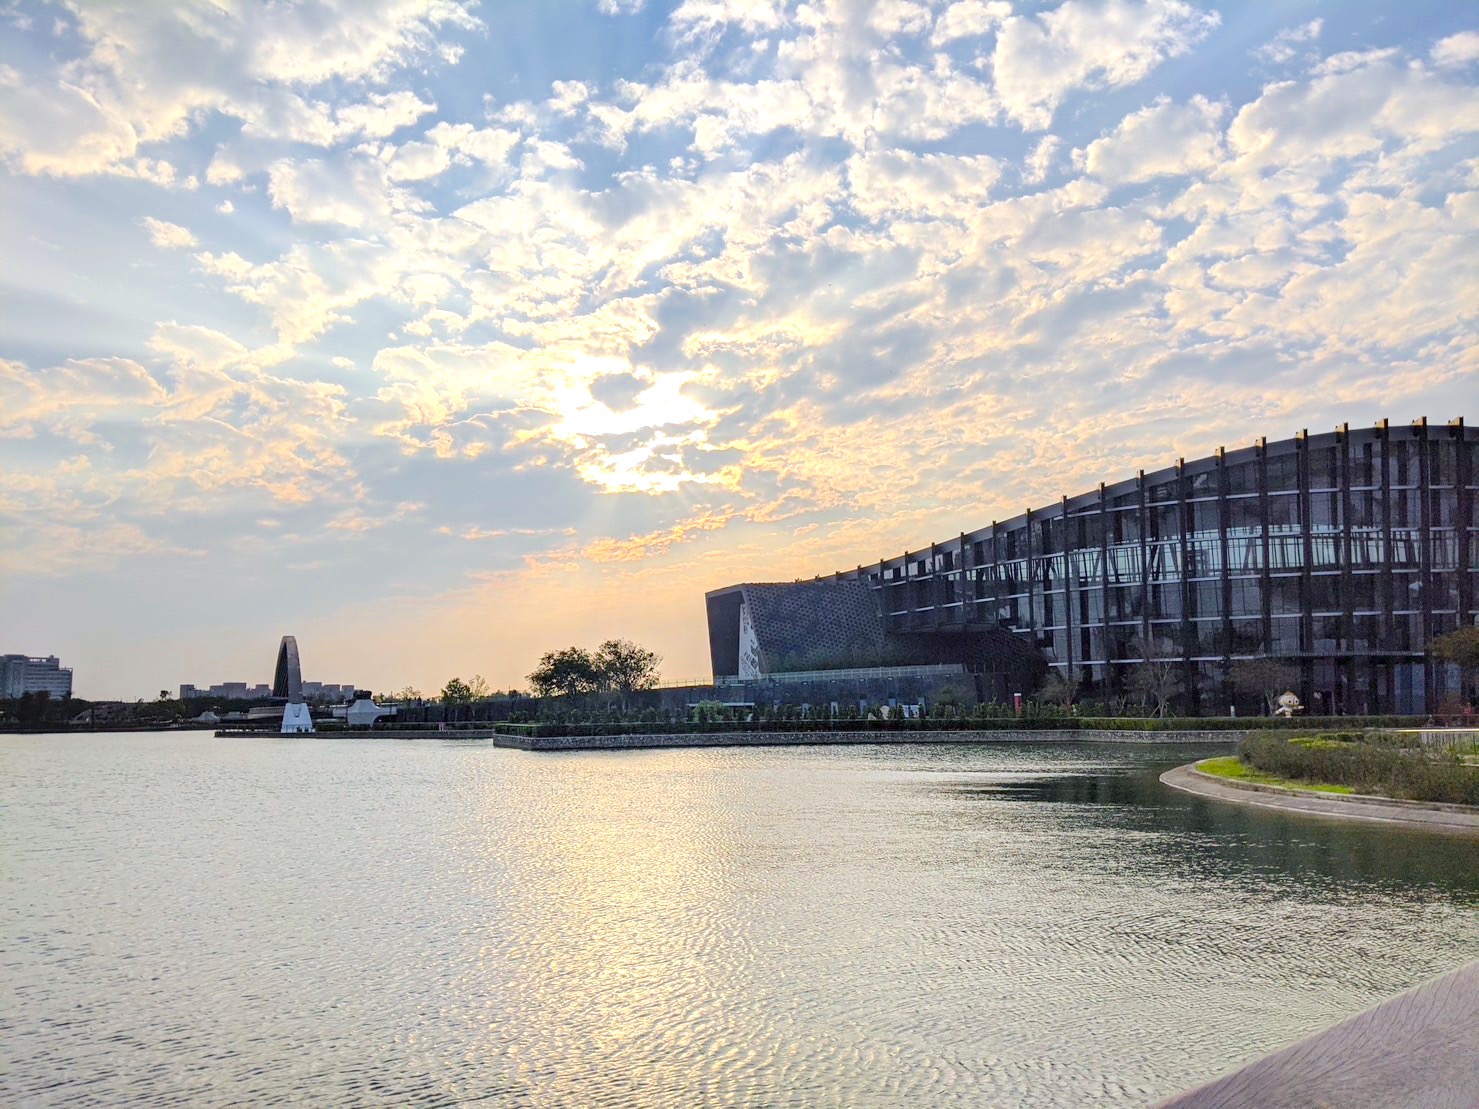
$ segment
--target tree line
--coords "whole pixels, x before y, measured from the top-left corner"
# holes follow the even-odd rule
[[[573,696],[605,693],[621,696],[623,709],[630,694],[655,687],[659,682],[661,656],[628,640],[611,638],[592,651],[576,646],[544,653],[534,671],[529,674],[530,689],[527,694],[513,688],[503,691],[491,689],[485,678],[477,674],[464,681],[460,676],[451,678],[439,693],[426,698],[419,689],[409,685],[386,695],[393,701],[408,702],[435,699],[450,705],[463,705],[478,701],[503,698]]]

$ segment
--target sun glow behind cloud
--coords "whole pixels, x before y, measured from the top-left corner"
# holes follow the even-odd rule
[[[8,260],[0,353],[0,570],[14,649],[71,653],[83,692],[127,693],[196,678],[189,631],[224,602],[234,642],[271,642],[290,624],[343,674],[377,684],[437,684],[458,669],[514,685],[547,647],[630,634],[664,651],[674,676],[705,669],[702,591],[733,580],[803,576],[877,558],[1177,456],[1343,420],[1460,415],[1475,394],[1475,231],[1479,216],[1475,31],[1459,5],[1409,5],[1399,26],[1368,11],[1297,3],[1285,10],[1164,0],[888,2],[594,4],[584,13],[427,0],[310,0],[289,10],[225,1],[204,12],[176,6],[10,5],[0,69],[0,148],[10,202],[0,216]],[[217,648],[232,673],[266,665],[245,647]],[[149,601],[153,581],[184,599],[178,616]],[[142,634],[162,659],[158,674],[126,647]]]

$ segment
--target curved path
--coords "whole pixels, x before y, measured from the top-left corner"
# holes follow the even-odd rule
[[[1160,781],[1170,787],[1206,798],[1307,815],[1404,825],[1438,831],[1479,837],[1479,812],[1470,807],[1357,795],[1319,793],[1270,785],[1238,782],[1200,772],[1193,763],[1170,770],[1160,776]]]
[[[1477,961],[1399,995],[1341,1023],[1258,1060],[1240,1070],[1162,1103],[1161,1109],[1271,1109],[1277,1107],[1339,1106],[1345,1109],[1409,1106],[1427,1109],[1470,1109],[1479,1103],[1479,965]]]

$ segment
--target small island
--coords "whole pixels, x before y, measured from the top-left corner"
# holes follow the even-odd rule
[[[1236,755],[1205,759],[1167,772],[1160,780],[1174,788],[1214,799],[1308,814],[1419,825],[1434,829],[1479,835],[1479,731],[1471,729],[1418,729],[1327,732],[1289,736],[1255,732],[1240,741]]]

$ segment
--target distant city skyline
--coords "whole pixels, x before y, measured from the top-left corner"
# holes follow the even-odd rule
[[[1478,392],[1479,22],[1465,5],[1072,0],[1061,2],[622,0],[501,6],[440,0],[308,0],[296,5],[19,3],[0,10],[0,244],[0,605],[9,642],[65,658],[88,698],[150,698],[188,674],[259,674],[284,626],[325,672],[358,675],[369,689],[439,688],[454,675],[521,689],[544,651],[626,637],[662,653],[668,680],[709,674],[704,592],[751,576],[810,578],[1172,463],[1299,432],[1469,415]]]

